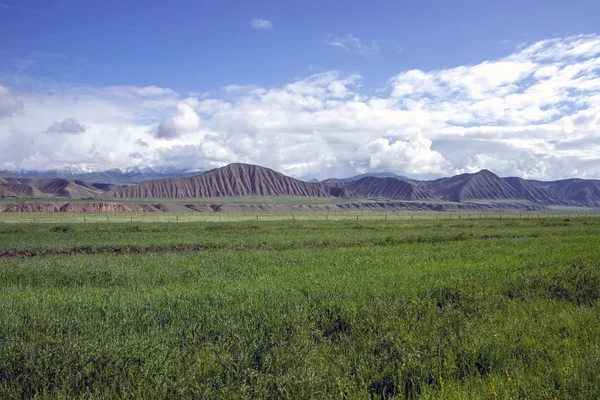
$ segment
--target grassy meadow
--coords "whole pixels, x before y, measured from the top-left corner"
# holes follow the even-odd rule
[[[216,222],[30,223],[0,223],[0,399],[61,398],[360,399],[541,399],[600,398],[600,219],[572,215],[568,218],[390,219],[299,220]]]

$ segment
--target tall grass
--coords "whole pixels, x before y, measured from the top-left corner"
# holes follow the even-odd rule
[[[0,258],[0,398],[473,398],[600,398],[600,314],[597,307],[600,294],[600,226],[587,222],[484,221],[415,222],[409,225],[386,222],[339,222],[207,224],[149,224],[132,231],[121,225],[65,225],[66,230],[46,225],[0,227],[0,244],[4,250],[74,249],[80,246],[180,246],[184,243],[213,243],[212,250],[115,255],[105,254],[33,257],[21,259]]]

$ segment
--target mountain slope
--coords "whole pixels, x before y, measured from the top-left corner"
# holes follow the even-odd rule
[[[569,179],[551,182],[543,182],[544,186],[557,193],[567,199],[585,206],[588,207],[600,207],[600,181],[596,180]]]
[[[7,171],[0,171],[0,176],[6,176],[18,179],[60,179],[79,180],[91,182],[96,182],[109,183],[118,185],[123,184],[137,184],[160,179],[189,177],[201,174],[205,170],[192,170],[172,168],[161,170],[157,170],[147,167],[134,167],[125,169],[114,169],[99,171],[92,170],[87,168],[67,168],[42,171],[29,171],[25,170]]]
[[[411,201],[426,200],[431,198],[431,196],[413,184],[396,178],[382,178],[367,176],[355,181],[351,182],[344,186],[344,190],[355,195],[350,197],[377,198],[384,198],[398,200],[407,200]]]
[[[547,205],[564,205],[566,206],[571,205],[571,202],[560,194],[547,189],[534,181],[530,181],[516,177],[511,177],[502,179],[506,182],[524,199],[537,203]]]
[[[488,203],[496,207],[502,204],[517,207],[530,207],[563,206],[600,208],[600,180],[571,179],[549,182],[526,180],[519,178],[500,178],[488,170],[429,181],[419,181],[389,177],[366,176],[354,181],[332,179],[319,182],[305,182],[260,166],[244,164],[232,164],[192,177],[157,180],[131,186],[120,186],[105,182],[93,182],[63,179],[29,179],[21,177],[0,177],[0,197],[12,198],[129,199],[175,199],[241,197],[247,196],[260,197],[307,197],[328,198],[332,197],[366,199],[388,202],[392,200],[438,204],[442,201],[478,204]]]
[[[65,179],[35,179],[13,178],[4,178],[8,183],[3,184],[10,192],[23,193],[20,197],[39,198],[49,197],[72,198],[88,198],[96,196],[104,191],[94,188],[90,183],[79,181],[72,181]]]
[[[251,196],[290,196],[313,197],[331,197],[325,186],[315,183],[310,183],[291,178],[273,170],[255,165],[236,163],[212,170],[203,174],[189,178],[159,180],[107,192],[100,197],[105,198],[201,198]]]
[[[456,202],[479,200],[525,200],[512,186],[488,170],[483,170],[473,174],[464,174],[448,178],[443,178],[428,182],[423,182],[418,186],[425,191],[430,191],[433,196],[444,200]]]
[[[71,198],[86,198],[93,197],[101,193],[99,191],[88,188],[66,179],[33,179],[28,182],[30,185],[35,187],[46,195],[58,197]]]
[[[26,184],[22,183],[0,183],[0,197],[11,197],[34,198],[43,198],[46,196],[41,191],[36,188]]]

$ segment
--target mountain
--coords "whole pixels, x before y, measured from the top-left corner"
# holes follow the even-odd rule
[[[102,197],[110,199],[127,198],[197,198],[255,196],[291,196],[314,197],[329,197],[330,195],[326,187],[318,183],[310,183],[298,180],[284,175],[271,169],[254,165],[235,163],[190,178],[168,179],[150,182],[106,192]]]
[[[23,183],[13,182],[9,182],[7,183],[0,183],[0,197],[30,198],[41,198],[45,197],[44,193],[36,188],[29,185]]]
[[[522,198],[537,203],[547,205],[562,205],[566,206],[571,205],[570,201],[559,193],[548,189],[534,181],[530,181],[516,177],[503,178],[519,195]]]
[[[329,178],[320,182],[326,183],[341,182],[352,182],[360,180],[365,177],[388,178],[394,178],[406,181],[413,181],[413,180],[404,176],[389,172],[375,172],[371,173],[367,173],[354,176],[346,178]]]
[[[403,180],[408,181],[411,179],[404,176],[389,172],[374,172],[372,173],[367,173],[354,176],[347,178],[341,179],[344,181],[351,182],[360,180],[363,178],[367,177],[386,178],[394,178]]]
[[[33,179],[27,182],[45,194],[57,197],[68,198],[85,198],[94,197],[102,192],[98,190],[94,190],[83,183],[83,185],[66,179]]]
[[[0,183],[0,197],[33,198],[78,198],[82,199],[95,197],[103,193],[103,190],[97,189],[85,182],[72,181],[65,179],[39,179],[17,178],[4,178],[5,183]]]
[[[410,204],[427,204],[444,209],[451,207],[500,207],[506,209],[545,209],[549,206],[581,207],[600,208],[600,180],[569,179],[549,182],[522,179],[517,177],[502,178],[487,170],[428,181],[407,180],[396,177],[365,176],[356,180],[331,179],[320,182],[305,182],[261,166],[237,163],[189,177],[160,179],[133,185],[123,185],[100,181],[90,181],[75,179],[51,178],[0,177],[0,198],[94,199],[98,200],[127,199],[134,201],[144,199],[183,199],[239,197],[249,196],[258,197],[298,197],[363,199],[374,200],[368,204],[413,202]],[[118,173],[152,174],[146,169]],[[160,211],[168,208],[161,206]]]
[[[94,170],[90,168],[83,168],[69,168],[55,169],[43,171],[28,170],[0,171],[0,176],[4,176],[16,178],[41,179],[54,179],[58,178],[94,182],[106,183],[118,185],[129,184],[136,184],[155,180],[171,178],[178,178],[194,176],[204,172],[206,170],[192,169],[183,169],[171,167],[162,168],[138,167],[131,167],[122,169]]]
[[[388,178],[380,178],[371,176],[367,176],[355,181],[351,181],[347,184],[343,186],[344,190],[340,197],[378,198],[382,198],[398,200],[420,201],[430,199],[431,196],[413,184],[396,178],[386,177]]]
[[[419,186],[422,190],[430,192],[433,196],[443,200],[455,202],[486,200],[523,200],[524,198],[508,183],[498,176],[487,170],[483,170],[476,173],[470,174],[463,174],[448,178],[443,178],[432,181],[422,182]]]
[[[587,207],[591,207],[600,208],[600,180],[587,180],[575,178],[551,182],[539,182],[540,185],[562,196],[572,202],[579,203]]]

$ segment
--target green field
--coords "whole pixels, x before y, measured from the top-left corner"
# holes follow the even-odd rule
[[[600,398],[600,219],[590,215],[558,214],[543,219],[533,215],[506,218],[457,213],[453,219],[426,216],[383,219],[358,213],[351,218],[320,215],[314,220],[180,222],[125,221],[121,223],[73,223],[68,216],[49,216],[51,223],[20,223],[3,214],[0,225],[0,398],[205,398],[374,399],[384,398],[507,399]]]
[[[573,218],[585,219],[600,218],[600,212],[595,209],[578,210],[564,209],[540,212],[508,212],[504,211],[494,212],[486,212],[464,211],[459,212],[405,211],[313,211],[285,212],[263,211],[231,212],[89,212],[0,212],[0,223],[14,223],[19,224],[34,223],[74,223],[119,222],[143,223],[150,222],[213,222],[298,220],[307,221],[384,221],[423,220],[490,219],[561,220]]]

